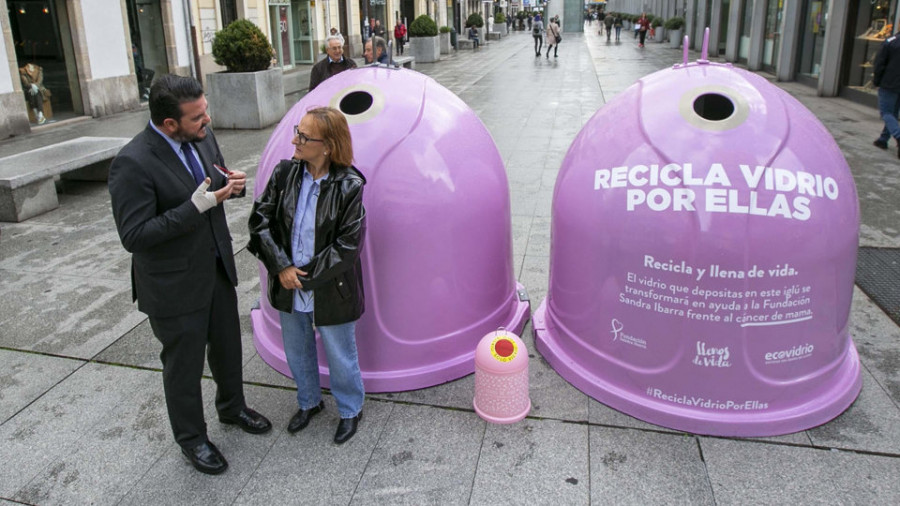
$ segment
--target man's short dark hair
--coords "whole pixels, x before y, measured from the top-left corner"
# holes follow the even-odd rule
[[[382,54],[387,54],[387,45],[385,39],[381,37],[377,36],[373,36],[373,56],[376,60],[378,58],[377,51],[378,47],[382,50]]]
[[[168,74],[160,77],[151,87],[149,99],[149,107],[151,115],[151,121],[157,126],[162,125],[165,119],[170,118],[180,120],[182,112],[179,104],[197,100],[204,95],[202,85],[194,78]]]

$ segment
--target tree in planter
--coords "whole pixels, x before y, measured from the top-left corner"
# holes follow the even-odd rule
[[[476,12],[469,15],[466,21],[466,27],[470,27],[474,26],[480,28],[484,26],[484,22],[483,17],[478,13]]]
[[[685,24],[685,21],[683,17],[674,17],[667,20],[664,25],[668,32],[670,47],[673,48],[678,48],[681,44],[682,34],[682,30]]]
[[[427,15],[423,14],[418,17],[411,23],[408,31],[409,37],[433,37],[438,35],[438,29],[436,23]]]
[[[495,17],[495,22],[498,23],[506,23],[506,18],[503,12],[499,12]]]
[[[212,47],[212,53],[216,64],[225,66],[228,72],[254,72],[268,69],[276,53],[266,37],[258,27],[250,21],[245,19],[241,19],[233,22],[220,31],[216,32]]]
[[[416,18],[410,25],[408,30],[408,34],[410,38],[410,50],[417,63],[434,62],[440,60],[440,45],[438,37],[438,27],[432,18],[423,14]]]
[[[670,30],[682,30],[685,23],[684,17],[672,17],[665,21],[664,25],[665,29]]]

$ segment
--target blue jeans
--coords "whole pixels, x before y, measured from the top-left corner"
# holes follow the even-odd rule
[[[900,122],[898,122],[898,111],[900,111],[900,92],[878,88],[878,106],[881,117],[885,125],[879,138],[882,142],[887,142],[891,137],[900,140]]]
[[[355,336],[356,322],[313,328],[313,313],[295,312],[289,313],[279,312],[286,358],[297,386],[297,401],[300,409],[310,409],[318,405],[321,400],[321,390],[315,338],[315,329],[319,332],[328,362],[331,391],[336,401],[341,418],[351,418],[359,414],[362,409],[365,394],[359,366]]]

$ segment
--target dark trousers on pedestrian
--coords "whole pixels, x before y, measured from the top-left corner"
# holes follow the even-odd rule
[[[639,33],[640,45],[644,46],[646,35],[646,30],[640,30]]]
[[[221,262],[217,260],[217,274],[212,299],[207,307],[187,314],[163,318],[149,317],[154,334],[164,347],[160,355],[163,366],[163,384],[170,423],[177,443],[184,448],[191,448],[208,440],[203,408],[201,382],[205,354],[208,358],[210,369],[217,386],[215,405],[219,417],[235,417],[245,406],[242,379],[242,349],[239,317],[236,292]]]
[[[402,37],[401,38],[397,38],[395,39],[397,52],[398,55],[403,55],[404,41]]]
[[[543,37],[540,35],[535,35],[534,38],[535,50],[536,56],[539,56],[540,54],[541,49],[543,45]]]

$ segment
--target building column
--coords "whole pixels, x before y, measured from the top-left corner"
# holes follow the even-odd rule
[[[706,27],[706,18],[708,6],[708,0],[696,0],[696,7],[697,11],[696,20],[696,25],[693,33],[692,48],[698,51],[702,49],[704,32]]]
[[[0,110],[4,111],[0,116],[0,139],[31,132],[23,91],[21,85],[8,15],[7,0],[0,0],[0,28],[2,28],[2,37],[0,37],[0,81]]]
[[[778,81],[792,81],[795,79],[797,63],[797,50],[799,43],[801,34],[802,2],[797,1],[793,2],[787,2],[784,7],[783,22],[781,29],[781,42],[776,62],[776,77]]]
[[[743,3],[751,0],[731,0],[728,18],[728,35],[726,41],[725,59],[729,62],[737,62],[738,60],[740,38],[741,36],[740,30],[741,14]]]
[[[840,72],[843,56],[843,41],[845,32],[847,28],[847,20],[851,6],[850,0],[831,0],[828,11],[828,25],[825,37],[817,91],[819,96],[838,96],[840,89]]]
[[[753,0],[752,8],[750,38],[750,45],[748,53],[748,60],[747,65],[749,70],[753,71],[760,70],[762,66],[762,55],[764,44],[767,0]],[[769,0],[773,2],[778,0]]]
[[[711,0],[710,5],[710,21],[709,26],[710,30],[709,43],[709,54],[712,59],[718,57],[718,44],[721,28],[719,21],[721,17],[722,0]]]

